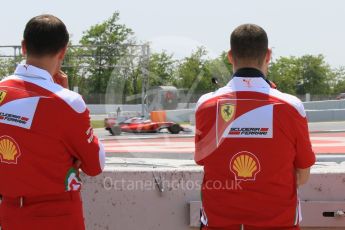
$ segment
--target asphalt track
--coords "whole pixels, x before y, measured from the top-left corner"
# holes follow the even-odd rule
[[[194,133],[185,133],[174,135],[164,132],[156,134],[123,134],[120,136],[110,136],[104,129],[98,129],[94,132],[99,136],[103,143],[108,157],[142,158],[180,159],[193,159],[194,147]],[[324,122],[320,123],[310,123],[309,126],[311,139],[313,148],[318,157],[323,159],[336,158],[345,159],[345,122]]]

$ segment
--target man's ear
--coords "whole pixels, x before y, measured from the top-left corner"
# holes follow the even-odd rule
[[[271,61],[272,53],[272,49],[268,48],[267,53],[266,51],[265,63],[267,64]]]
[[[234,64],[234,60],[232,51],[230,49],[228,52],[228,55],[227,55],[229,63],[233,65]]]
[[[26,44],[25,40],[22,40],[21,45],[22,52],[23,56],[26,56],[27,55],[27,51]]]
[[[66,54],[67,50],[67,46],[65,46],[58,54],[58,58],[61,62],[63,60]]]

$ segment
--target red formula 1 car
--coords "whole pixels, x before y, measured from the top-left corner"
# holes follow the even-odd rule
[[[115,118],[105,118],[104,122],[105,124],[105,129],[109,131],[112,135],[120,135],[122,131],[123,132],[138,133],[156,133],[163,129],[167,129],[170,133],[174,134],[178,134],[182,131],[187,132],[191,132],[191,130],[187,128],[183,127],[176,123],[172,122],[154,122],[150,120],[139,117],[134,117],[128,119],[121,122],[120,122]]]

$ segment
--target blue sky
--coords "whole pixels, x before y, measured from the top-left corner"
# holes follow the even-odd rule
[[[237,26],[244,23],[256,23],[263,27],[268,33],[271,47],[273,47],[274,57],[294,55],[299,56],[306,54],[324,54],[332,67],[345,66],[345,1],[339,0],[291,0],[287,1],[271,0],[243,0],[239,1],[227,0],[168,0],[100,0],[96,1],[66,0],[53,1],[41,0],[27,0],[25,1],[4,1],[1,8],[0,19],[0,45],[15,45],[20,44],[25,23],[33,16],[43,13],[51,13],[61,18],[66,24],[72,36],[72,41],[77,42],[88,27],[107,19],[115,10],[120,12],[121,22],[133,29],[138,40],[151,42],[153,50],[166,50],[179,58],[187,55],[198,46],[203,45],[209,50],[210,56],[217,56],[221,51],[229,49],[229,36],[232,30]]]

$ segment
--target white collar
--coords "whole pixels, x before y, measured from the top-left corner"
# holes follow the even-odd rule
[[[233,77],[227,85],[228,87],[238,89],[248,89],[250,92],[251,90],[249,89],[260,88],[270,88],[269,84],[261,77]]]
[[[16,69],[14,73],[14,75],[19,75],[17,76],[32,78],[50,81],[50,82],[54,82],[52,77],[49,72],[43,69],[36,67],[32,65],[24,64],[19,64]]]

